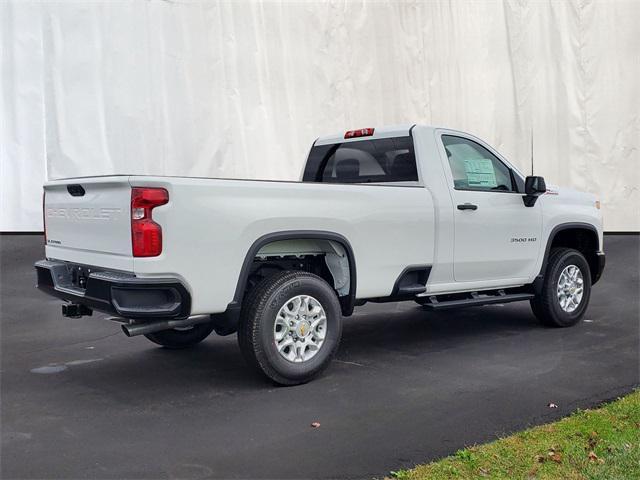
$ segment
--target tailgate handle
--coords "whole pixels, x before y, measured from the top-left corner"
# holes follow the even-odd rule
[[[72,185],[67,185],[67,190],[69,194],[75,197],[83,196],[85,195],[85,191],[83,187],[81,185],[77,184],[70,184]]]

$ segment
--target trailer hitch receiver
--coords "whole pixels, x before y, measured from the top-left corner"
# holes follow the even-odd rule
[[[84,305],[80,304],[72,303],[62,304],[62,316],[70,318],[79,318],[83,316],[92,316],[92,310]]]

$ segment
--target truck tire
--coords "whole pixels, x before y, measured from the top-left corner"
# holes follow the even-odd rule
[[[184,329],[173,329],[165,330],[143,335],[149,340],[168,349],[180,349],[192,347],[205,339],[210,335],[214,328],[213,323],[200,323]]]
[[[297,271],[278,272],[266,278],[253,288],[244,300],[238,332],[238,342],[243,355],[248,364],[277,384],[288,386],[300,384],[310,381],[327,367],[337,352],[342,332],[342,314],[336,293],[330,285],[321,278],[310,273]]]
[[[589,303],[591,284],[591,278],[589,266],[583,254],[575,249],[565,248],[554,248],[549,255],[541,293],[529,302],[535,315],[542,324],[553,327],[567,327],[575,325],[583,318]]]

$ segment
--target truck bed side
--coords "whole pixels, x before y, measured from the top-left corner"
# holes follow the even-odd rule
[[[434,247],[434,210],[430,193],[424,187],[367,185],[315,184],[306,183],[155,177],[130,177],[131,186],[163,187],[169,191],[170,203],[154,209],[154,220],[163,226],[163,252],[159,257],[133,259],[133,270],[138,277],[169,276],[182,278],[193,297],[192,314],[222,312],[232,300],[242,265],[253,243],[266,234],[294,230],[332,232],[346,237],[353,249],[357,274],[356,298],[384,297],[390,294],[398,277],[408,265],[432,265]]]

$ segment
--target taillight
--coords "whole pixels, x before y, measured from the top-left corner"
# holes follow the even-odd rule
[[[353,138],[357,137],[372,136],[374,133],[374,128],[361,128],[363,129],[353,130],[347,131],[344,136],[345,139]]]
[[[167,190],[163,188],[155,188],[133,187],[131,195],[131,217],[132,251],[134,257],[147,257],[158,256],[162,251],[162,230],[160,225],[153,221],[152,216],[152,211],[155,207],[166,204],[169,200],[169,196]]]

